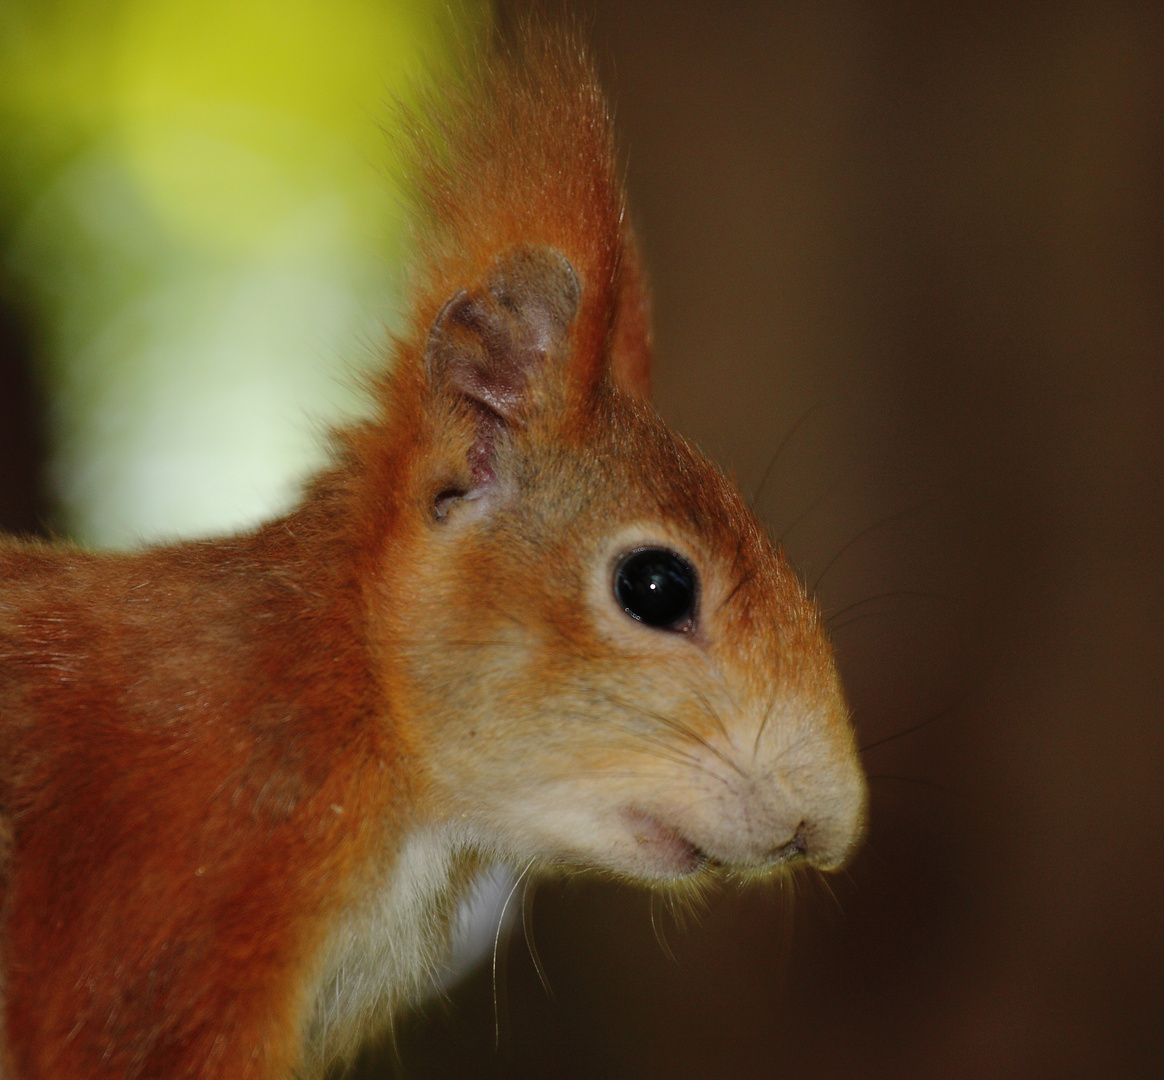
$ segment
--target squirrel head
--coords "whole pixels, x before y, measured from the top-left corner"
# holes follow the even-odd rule
[[[468,847],[515,862],[599,868],[644,881],[674,881],[713,866],[760,874],[799,860],[826,869],[843,863],[862,833],[866,795],[845,703],[818,609],[727,476],[660,420],[647,400],[651,349],[646,286],[615,166],[608,116],[585,57],[550,45],[545,55],[502,58],[446,103],[417,167],[424,220],[416,305],[383,387],[381,419],[351,440],[366,490],[363,505],[381,506],[368,604],[393,722],[408,756],[417,816],[459,829]]]

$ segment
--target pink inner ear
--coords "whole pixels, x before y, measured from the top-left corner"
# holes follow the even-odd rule
[[[428,337],[425,358],[431,384],[438,393],[452,393],[471,407],[477,431],[466,460],[477,490],[495,482],[495,442],[507,426],[521,424],[528,396],[539,381],[563,377],[570,328],[580,301],[581,289],[571,266],[560,254],[548,248],[519,248],[498,261],[483,287],[461,290],[447,302],[435,320]],[[472,492],[446,492],[437,497],[437,501],[469,496]]]
[[[494,411],[472,402],[471,406],[476,416],[476,434],[469,451],[468,462],[474,481],[474,487],[482,487],[490,485],[497,478],[493,469],[494,447],[496,438],[505,425],[505,421]]]
[[[463,289],[447,303],[435,323],[429,339],[428,356],[430,374],[441,376],[449,387],[474,405],[509,423],[516,422],[526,389],[527,369],[537,360],[528,342],[522,340],[520,328],[507,325],[512,319],[493,295],[475,296]]]

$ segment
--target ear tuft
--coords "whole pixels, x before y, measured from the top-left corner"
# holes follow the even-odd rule
[[[616,383],[627,392],[649,401],[653,346],[650,307],[650,292],[646,273],[636,239],[628,229],[620,261],[614,323],[612,329],[609,355],[610,369]]]

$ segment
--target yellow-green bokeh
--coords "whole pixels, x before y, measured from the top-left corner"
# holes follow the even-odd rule
[[[403,226],[394,201],[391,104],[424,78],[439,77],[453,31],[463,38],[481,18],[480,4],[387,0],[0,0],[0,269],[6,294],[32,318],[40,372],[53,405],[53,481],[66,530],[92,542],[118,545],[156,536],[210,532],[245,525],[286,505],[299,478],[320,460],[319,428],[354,406],[351,371],[375,358],[390,310]]]

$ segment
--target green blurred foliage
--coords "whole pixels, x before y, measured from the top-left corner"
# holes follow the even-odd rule
[[[404,237],[391,152],[396,102],[447,64],[453,27],[462,39],[482,23],[483,5],[402,0],[0,0],[0,279],[9,300],[29,315],[42,380],[52,404],[52,482],[65,530],[97,544],[120,545],[144,538],[242,527],[287,505],[301,476],[320,462],[318,426],[356,408],[350,371],[378,357]]]

